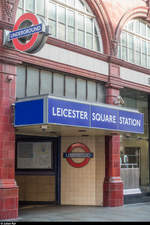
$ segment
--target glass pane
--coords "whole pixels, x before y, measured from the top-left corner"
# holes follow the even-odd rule
[[[46,71],[41,71],[41,81],[40,90],[40,94],[50,94],[52,91],[52,72]]]
[[[85,40],[84,42],[85,37],[85,33],[82,31],[78,31],[78,43],[80,46],[84,46],[84,44]]]
[[[150,56],[148,56],[147,59],[147,64],[149,65],[147,65],[149,69],[150,67]]]
[[[146,67],[147,63],[147,58],[145,54],[142,54],[141,58],[142,60],[142,66]]]
[[[139,38],[135,38],[134,42],[135,46],[135,50],[140,52],[141,48],[141,42]]]
[[[118,58],[121,58],[121,46],[119,44],[118,49]]]
[[[86,36],[86,47],[90,49],[94,48],[93,47],[93,36],[92,35],[87,33]]]
[[[140,21],[139,20],[135,20],[135,32],[139,34],[140,32]]]
[[[78,14],[78,29],[83,30],[84,30],[84,16],[80,14]]]
[[[94,36],[94,44],[93,49],[97,51],[101,51],[100,47],[99,38],[96,36]]]
[[[65,25],[59,23],[58,26],[58,39],[65,40],[66,38],[65,39],[66,35],[66,29]]]
[[[60,74],[56,73],[54,73],[53,76],[53,89],[54,95],[59,96],[64,96],[64,76]]]
[[[76,0],[76,7],[80,10],[84,11],[85,7],[84,9],[84,5],[82,1],[78,0]]]
[[[146,35],[146,24],[142,22],[140,24],[140,31],[141,35],[145,37]]]
[[[77,79],[77,99],[80,100],[86,100],[86,80],[81,79]]]
[[[75,25],[75,13],[73,11],[69,10],[67,12],[67,17],[68,25],[74,27]]]
[[[133,36],[129,35],[128,36],[128,47],[131,49],[135,48],[134,47],[134,40]]]
[[[150,42],[148,42],[148,55],[150,55]]]
[[[34,10],[34,0],[25,0],[25,6],[26,10],[29,10],[33,12]]]
[[[150,38],[150,26],[147,26],[147,34],[149,40]]]
[[[121,38],[121,42],[123,46],[127,46],[127,36],[126,32],[122,32]]]
[[[128,60],[133,63],[134,61],[134,54],[133,50],[129,49],[128,52]]]
[[[66,3],[66,0],[59,0],[60,2],[65,3]]]
[[[147,41],[142,41],[142,53],[146,54],[147,53],[146,42]]]
[[[23,8],[23,0],[19,0],[19,2],[18,7]]]
[[[137,52],[135,52],[135,63],[139,65],[141,64],[141,53]]]
[[[16,96],[17,98],[21,98],[25,97],[25,67],[21,66],[18,66],[17,68],[16,83]]]
[[[127,48],[126,47],[122,47],[122,59],[126,60],[127,58]]]
[[[75,0],[67,0],[67,4],[73,7],[75,6]]]
[[[48,18],[55,20],[56,20],[56,5],[55,4],[49,3],[48,6]]]
[[[22,15],[23,15],[23,9],[18,9],[20,8],[17,9],[16,20]]]
[[[88,81],[87,85],[88,83],[87,88],[87,100],[90,102],[96,102],[96,82],[90,81]]]
[[[67,76],[66,75],[66,80],[65,78],[66,83],[64,84],[66,84],[66,88],[65,93],[66,91],[66,97],[71,98],[75,98],[75,78]]]
[[[58,17],[58,21],[65,24],[66,22],[66,11],[64,7],[62,7],[58,6],[58,11],[57,9]]]
[[[56,22],[51,20],[48,20],[48,22],[50,26],[50,35],[54,36],[55,38],[56,34]]]
[[[127,30],[132,31],[133,31],[133,29],[134,21],[130,22],[129,22],[127,26]]]
[[[101,83],[97,83],[97,102],[100,102],[105,103],[105,96],[106,96],[104,84],[103,86]]]
[[[39,70],[34,68],[28,67],[27,72],[27,96],[32,96],[39,95]]]
[[[94,31],[95,35],[98,35],[97,29],[95,25],[94,27]]]
[[[44,7],[45,9],[44,5],[44,1],[38,0],[36,0],[36,6],[37,12],[39,15],[43,15],[44,17]]]
[[[68,27],[68,41],[72,43],[76,42],[75,41],[75,32],[74,28]]]
[[[87,18],[86,19],[86,32],[91,33],[93,33],[93,19]]]

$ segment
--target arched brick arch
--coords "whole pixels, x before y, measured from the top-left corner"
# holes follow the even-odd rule
[[[96,17],[96,19],[98,23],[99,27],[101,31],[102,38],[103,44],[104,54],[106,54],[110,55],[111,53],[111,43],[113,39],[114,41],[113,29],[111,25],[111,22],[109,20],[109,16],[108,18],[107,12],[102,1],[100,0],[99,1],[95,0],[86,0],[89,6],[93,12]]]
[[[122,18],[121,18],[116,30],[116,40],[119,41],[121,32],[125,24],[129,21],[135,18],[143,18],[145,20],[150,21],[148,17],[148,13],[149,9],[148,7],[139,7],[135,8],[129,11],[122,16]]]

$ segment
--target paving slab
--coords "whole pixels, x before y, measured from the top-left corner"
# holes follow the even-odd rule
[[[19,216],[17,220],[14,221],[17,222],[93,222],[107,221],[110,222],[118,221],[132,222],[136,221],[137,222],[146,222],[144,221],[150,222],[150,202],[144,202],[146,203],[142,203],[125,205],[121,207],[106,207],[84,206],[57,206],[47,205],[41,206],[43,205],[37,205],[27,206],[19,208]]]

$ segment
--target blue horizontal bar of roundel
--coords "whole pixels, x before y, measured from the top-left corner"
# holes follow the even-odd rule
[[[72,153],[63,153],[63,158],[93,158],[94,154],[90,152],[89,153],[83,152],[72,152],[74,153],[70,152]]]

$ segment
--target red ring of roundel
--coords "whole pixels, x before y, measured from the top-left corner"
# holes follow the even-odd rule
[[[21,51],[26,51],[32,47],[36,41],[38,37],[39,33],[34,33],[36,34],[33,34],[31,39],[30,40],[27,44],[22,44],[21,41],[20,43],[18,39],[13,39],[13,43],[16,49],[20,50]],[[19,28],[19,27],[23,21],[24,22],[26,20],[27,20],[31,21],[33,25],[38,25],[39,23],[37,17],[31,13],[26,13],[24,14],[19,18],[14,26],[13,31],[17,31]]]
[[[77,163],[72,160],[72,158],[66,158],[66,159],[70,165],[76,168],[80,168],[84,166],[89,162],[90,158],[85,158],[81,163]],[[75,143],[70,146],[69,147],[66,152],[69,153],[71,153],[73,149],[80,147],[81,148],[87,153],[90,153],[90,151],[86,145],[79,143]]]

